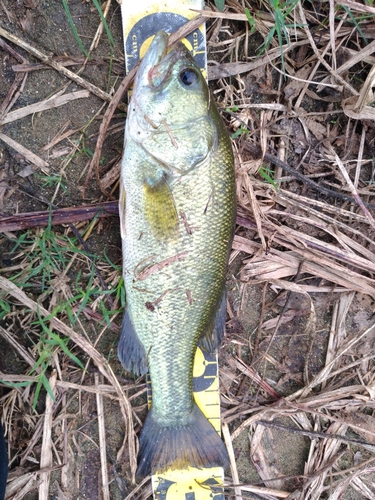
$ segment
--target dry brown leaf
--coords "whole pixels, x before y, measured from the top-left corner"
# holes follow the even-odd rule
[[[304,116],[299,119],[304,122],[312,134],[320,141],[322,141],[327,135],[327,131],[325,126],[324,126],[316,120],[315,120],[311,117],[306,117]]]
[[[300,310],[290,309],[286,310],[288,311],[283,312],[283,314],[270,319],[264,322],[261,326],[263,330],[268,330],[287,323],[297,318],[305,315],[309,313]]]
[[[44,419],[43,435],[40,462],[40,468],[43,469],[48,468],[52,466],[52,436],[53,410],[54,401],[48,392],[46,398],[46,405]],[[39,500],[48,500],[49,496],[50,472],[46,472],[42,474],[39,486]],[[49,384],[52,392],[55,396],[55,391],[57,376],[56,370],[53,371],[49,379]]]

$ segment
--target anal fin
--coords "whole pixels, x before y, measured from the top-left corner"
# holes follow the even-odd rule
[[[198,345],[203,348],[210,353],[214,354],[216,348],[220,346],[223,340],[225,331],[226,311],[226,294],[224,290],[220,303],[213,321],[210,326],[201,336],[198,342]]]
[[[134,373],[136,375],[144,375],[148,370],[146,353],[144,348],[140,341],[132,323],[128,309],[125,310],[123,320],[120,339],[118,347],[118,357],[126,371]]]

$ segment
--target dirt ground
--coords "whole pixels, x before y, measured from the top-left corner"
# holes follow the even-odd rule
[[[374,235],[374,126],[369,101],[361,109],[353,102],[366,84],[374,61],[370,51],[335,79],[322,63],[312,77],[315,53],[308,36],[285,45],[287,80],[278,72],[282,67],[277,40],[266,56],[251,59],[273,25],[268,11],[258,16],[256,33],[250,33],[244,9],[250,4],[226,1],[230,15],[211,19],[207,22],[211,88],[232,138],[236,156],[238,219],[227,281],[227,332],[219,355],[222,415],[233,451],[232,468],[226,471],[226,498],[355,499],[375,498],[374,477],[375,420],[374,415],[375,270]],[[139,431],[146,412],[146,388],[144,378],[135,381],[122,369],[117,357],[117,344],[124,303],[121,281],[121,241],[117,216],[74,223],[81,235],[79,240],[69,224],[0,233],[0,275],[51,314],[46,318],[21,296],[0,288],[0,415],[6,431],[10,455],[10,481],[6,499],[41,499],[44,462],[43,422],[46,410],[50,412],[53,445],[50,482],[44,498],[102,500],[100,407],[105,417],[105,451],[111,499],[152,497],[149,480],[137,488],[131,481],[131,433]],[[40,61],[19,45],[1,38],[0,61],[0,218],[16,214],[97,203],[118,200],[117,181],[122,150],[125,112],[117,109],[111,121],[100,157],[98,176],[106,188],[101,190],[95,172],[89,170],[107,103],[91,93],[81,96],[82,87]],[[67,67],[95,86],[113,95],[125,75],[120,7],[113,0],[106,19],[115,44],[103,33],[87,64],[70,26],[62,0],[1,0],[0,27]],[[71,0],[68,4],[76,28],[87,51],[101,21],[93,1]],[[366,44],[344,22],[336,68]],[[320,51],[329,41],[328,14],[315,7],[307,16]],[[11,113],[54,96],[70,94],[70,102],[14,118]],[[85,341],[63,343],[50,335],[59,329],[53,318],[78,331]],[[349,173],[356,192],[368,205],[360,208],[342,174],[340,160]],[[301,103],[296,103],[307,80],[325,80],[325,89],[310,84]],[[55,389],[56,402],[49,407],[44,375]],[[363,28],[369,42],[375,33],[370,12]],[[122,389],[130,406],[119,407],[119,394]],[[262,147],[263,155],[247,147],[248,142]],[[336,197],[326,189],[340,192],[345,198]],[[14,102],[2,107],[10,94]],[[338,15],[334,25],[345,21]]]

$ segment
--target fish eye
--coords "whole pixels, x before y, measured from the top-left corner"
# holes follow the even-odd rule
[[[186,86],[190,86],[194,84],[198,79],[198,77],[197,73],[193,69],[187,68],[181,71],[179,75],[180,81]]]

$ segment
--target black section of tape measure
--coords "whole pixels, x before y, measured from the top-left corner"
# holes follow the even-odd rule
[[[168,489],[174,484],[177,482],[171,481],[163,477],[158,477],[158,484],[155,491],[154,492],[154,496],[158,495],[156,496],[160,500],[166,500],[168,491]]]
[[[206,480],[198,485],[202,487],[213,487],[209,495],[212,500],[224,500],[224,495],[222,492],[222,483],[218,482],[214,477],[210,477]],[[154,494],[159,500],[168,500],[168,491],[170,487],[177,483],[166,478],[161,476],[157,476],[158,482]],[[195,500],[195,492],[185,492],[185,500]],[[207,492],[210,490],[207,488]],[[183,498],[181,494],[181,499]]]
[[[204,486],[211,486],[215,487],[216,486],[220,488],[222,491],[222,483],[217,481],[214,477],[210,477],[200,485]],[[215,500],[224,500],[224,495],[221,491],[213,489],[211,494],[210,495],[211,498]]]
[[[198,377],[193,377],[193,392],[201,392],[209,388],[217,377],[217,362],[215,357],[206,350],[202,349],[202,353],[204,357],[204,361],[203,363],[205,368],[203,374]]]
[[[170,34],[175,31],[189,20],[183,16],[175,13],[163,12],[160,12],[151,14],[140,19],[132,28],[127,37],[125,45],[126,47],[126,65],[128,73],[140,58],[140,49],[143,43],[150,37],[156,34],[158,31],[163,30]],[[205,68],[205,41],[201,31],[197,29],[186,37],[193,48],[192,54],[197,64],[201,69]]]

